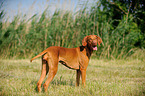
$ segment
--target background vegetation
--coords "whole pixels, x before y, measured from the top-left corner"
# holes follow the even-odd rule
[[[0,16],[0,55],[1,58],[27,58],[36,55],[48,47],[51,46],[73,47],[80,46],[82,40],[86,35],[95,34],[101,37],[104,43],[97,49],[99,49],[95,55],[99,58],[125,58],[129,56],[135,52],[135,50],[139,48],[144,49],[145,45],[145,23],[144,25],[145,19],[145,7],[144,9],[145,1],[143,0],[117,0],[113,1],[107,0],[101,0],[95,3],[94,7],[93,4],[91,8],[87,8],[87,3],[83,5],[79,11],[75,13],[69,12],[70,11],[64,12],[58,9],[51,17],[49,14],[49,8],[46,9],[40,17],[36,14],[27,20],[26,18],[25,18],[27,14],[23,15],[25,16],[16,15],[11,22],[7,21],[3,22],[3,19],[5,15],[5,10],[1,11]]]

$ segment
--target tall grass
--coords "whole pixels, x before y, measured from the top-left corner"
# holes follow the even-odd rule
[[[103,44],[99,47],[97,53],[96,51],[96,56],[99,58],[125,58],[130,55],[134,52],[134,45],[138,40],[140,37],[140,31],[137,26],[133,21],[133,16],[129,14],[129,17],[125,15],[123,19],[119,21],[119,23],[117,27],[112,26],[114,21],[116,20],[112,20],[109,15],[104,12],[104,8],[102,11],[98,2],[96,5],[94,6],[89,10],[87,10],[87,7],[83,6],[79,11],[74,14],[68,11],[65,12],[65,13],[60,10],[56,10],[52,16],[49,16],[49,12],[47,8],[44,12],[43,12],[41,16],[39,16],[35,14],[28,20],[25,19],[25,14],[22,18],[18,13],[17,17],[16,15],[12,21],[13,22],[7,22],[9,21],[3,22],[1,20],[0,45],[0,57],[5,58],[26,58],[31,57],[39,53],[43,50],[50,46],[56,46],[69,47],[67,48],[74,47],[82,45],[81,44],[82,39],[87,35],[93,34],[97,35],[101,37],[103,41]],[[0,18],[2,19],[4,13],[1,13]]]

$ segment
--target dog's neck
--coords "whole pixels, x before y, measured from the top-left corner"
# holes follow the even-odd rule
[[[92,50],[87,46],[80,46],[80,51],[84,53],[85,55],[86,53],[86,55],[90,60],[91,55],[93,51],[94,50]]]

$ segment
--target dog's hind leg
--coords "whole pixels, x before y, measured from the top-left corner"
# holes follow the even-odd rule
[[[49,72],[48,77],[46,81],[43,86],[44,86],[44,90],[46,93],[49,85],[49,84],[53,79],[57,72],[58,66],[58,56],[54,56],[53,54],[53,58],[51,57],[49,57],[48,62],[49,68]]]
[[[41,85],[44,79],[47,74],[49,69],[47,61],[45,59],[44,60],[42,56],[42,69],[40,78],[37,84],[38,92],[41,92]]]

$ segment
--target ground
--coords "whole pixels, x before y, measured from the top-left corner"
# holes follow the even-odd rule
[[[31,64],[29,59],[21,60],[0,60],[0,96],[11,96],[9,95],[19,96],[23,95],[28,96],[36,96],[34,95],[41,96],[49,95],[54,96],[60,96],[60,94],[64,96],[69,96],[67,95],[76,96],[82,96],[80,95],[87,96],[107,95],[116,96],[131,96],[129,95],[136,96],[144,96],[145,94],[145,61],[144,59],[140,60],[136,59],[118,60],[110,60],[100,59],[102,60],[92,58],[89,63],[87,70],[86,85],[85,89],[83,86],[75,87],[75,85],[76,71],[74,70],[69,69],[64,66],[60,64],[59,65],[58,71],[52,82],[50,84],[48,88],[48,92],[44,94],[44,90],[40,93],[38,93],[36,85],[37,85],[37,81],[39,80],[41,71],[41,60],[39,59],[34,60]]]

